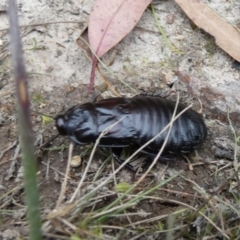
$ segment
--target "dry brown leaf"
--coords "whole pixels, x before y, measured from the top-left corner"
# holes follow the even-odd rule
[[[198,27],[203,29],[210,34],[215,37],[216,44],[220,47],[235,59],[240,62],[240,34],[238,30],[226,20],[220,16],[209,7],[200,0],[192,0],[188,1],[184,0],[174,0],[184,11],[188,16]]]

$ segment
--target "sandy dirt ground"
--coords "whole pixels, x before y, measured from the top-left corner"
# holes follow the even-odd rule
[[[122,96],[132,96],[142,93],[153,95],[163,95],[169,91],[169,84],[174,83],[174,89],[181,95],[181,102],[188,104],[192,103],[195,110],[202,111],[208,130],[207,140],[198,151],[199,158],[193,161],[193,170],[189,169],[188,163],[182,159],[170,161],[166,169],[166,164],[158,163],[142,187],[148,187],[166,179],[181,171],[183,178],[178,177],[157,191],[157,196],[183,202],[195,207],[199,206],[204,200],[198,197],[203,195],[195,190],[194,182],[205,192],[210,194],[234,173],[232,165],[234,158],[240,158],[231,126],[238,137],[240,133],[240,95],[240,64],[233,59],[216,45],[214,38],[202,30],[194,27],[191,21],[173,0],[157,1],[154,6],[160,24],[169,40],[180,52],[171,50],[157,28],[150,7],[146,10],[140,21],[131,33],[120,42],[114,49],[116,53],[113,64],[109,66],[114,76],[104,69],[102,70],[108,80]],[[83,50],[78,47],[76,40],[84,27],[93,4],[94,0],[64,1],[42,0],[35,1],[19,0],[18,7],[22,38],[25,62],[32,106],[32,121],[36,148],[57,134],[53,121],[44,125],[39,112],[53,117],[76,104],[91,101],[100,93],[104,97],[113,97],[114,95],[106,86],[98,73],[96,74],[95,93],[89,94],[88,89],[91,67],[91,63],[86,57]],[[0,3],[0,239],[19,239],[27,236],[22,181],[22,172],[17,123],[15,87],[10,58],[8,30],[8,17],[4,7],[7,1],[3,0]],[[42,214],[45,216],[55,207],[67,163],[68,149],[57,150],[59,146],[68,146],[68,139],[60,137],[50,143],[47,150],[38,152],[39,181]],[[240,29],[240,2],[236,0],[206,0],[205,3],[230,22]],[[179,208],[178,204],[165,201],[146,200],[139,203],[136,207],[138,212],[149,212],[151,217],[172,213]],[[239,183],[233,186],[224,186],[222,195],[228,203],[236,204],[239,197]],[[71,181],[65,197],[68,200],[81,176],[86,164],[71,170]],[[136,177],[125,168],[117,176],[118,181],[132,183]],[[100,151],[96,156],[89,172],[96,172],[103,159]],[[140,239],[159,239],[162,233],[148,233]],[[112,57],[112,50],[103,57],[106,62]],[[131,218],[133,222],[145,219],[142,215]],[[75,147],[74,155],[80,154],[82,149]],[[108,229],[108,234],[113,237],[116,232]],[[112,170],[110,165],[105,171],[107,175]],[[116,226],[116,219],[107,224]],[[89,155],[83,157],[85,164]],[[121,225],[126,224],[126,220],[121,220]],[[148,223],[145,228],[150,228],[152,223]],[[49,236],[45,239],[59,239]],[[51,166],[48,173],[46,164]],[[131,88],[125,85],[122,81],[128,84]],[[230,179],[231,183],[238,183]],[[177,194],[182,191],[186,194]],[[231,120],[230,125],[228,114]],[[199,232],[195,231],[196,236]]]

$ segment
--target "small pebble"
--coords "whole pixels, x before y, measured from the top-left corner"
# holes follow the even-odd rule
[[[166,20],[167,24],[173,24],[173,23],[175,19],[175,15],[171,14],[170,13],[167,17],[167,22]]]
[[[80,166],[81,162],[81,157],[78,155],[74,156],[73,157],[71,160],[70,166],[72,167],[76,167]]]

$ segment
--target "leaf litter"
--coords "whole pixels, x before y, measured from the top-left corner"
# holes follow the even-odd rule
[[[240,62],[240,51],[237,51],[237,49],[240,49],[240,33],[237,28],[218,14],[200,0],[193,0],[189,1],[183,0],[174,0],[183,10],[188,16],[198,27],[203,29],[210,34],[215,37],[216,44],[231,56],[235,59]]]
[[[136,1],[120,0],[110,1],[100,0],[96,0],[90,14],[89,21],[89,30],[88,32],[89,42],[95,54],[100,58],[104,54],[119,42],[132,30],[139,20],[147,7],[151,2],[151,0],[140,0]],[[89,90],[92,91],[94,86],[95,69],[97,64],[97,57],[93,56],[91,76]]]

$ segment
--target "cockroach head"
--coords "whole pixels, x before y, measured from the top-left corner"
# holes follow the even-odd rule
[[[67,120],[65,115],[58,115],[55,119],[55,124],[60,135],[67,135],[66,126],[66,120]]]

